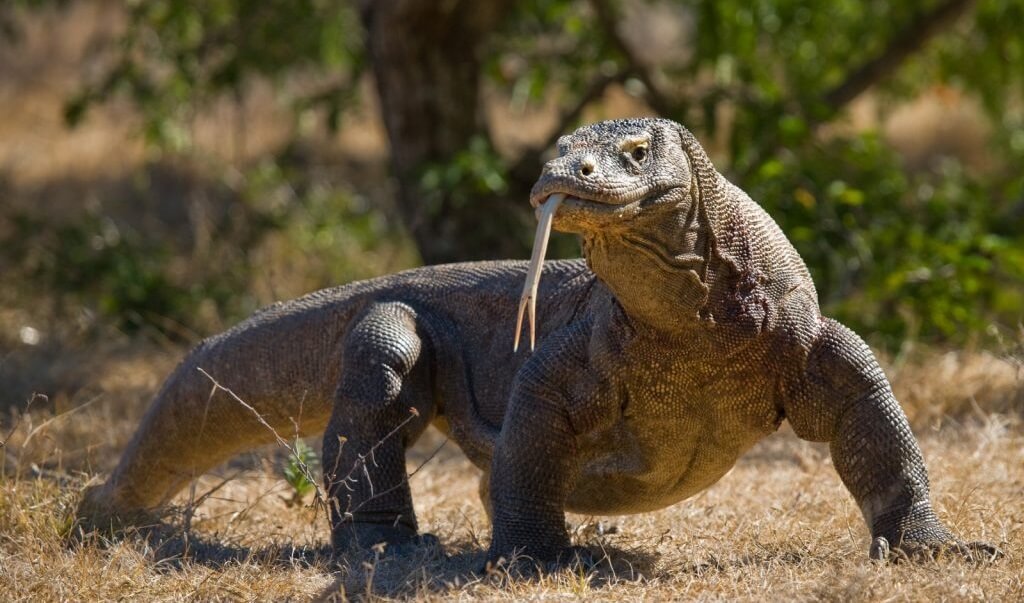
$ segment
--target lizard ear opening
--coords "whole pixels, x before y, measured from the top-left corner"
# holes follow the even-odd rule
[[[719,239],[725,233],[734,233],[728,237],[742,247],[749,246],[749,237],[735,235],[743,228],[737,221],[741,213],[734,207],[740,197],[729,193],[729,183],[718,173],[706,152],[694,135],[682,125],[672,122],[679,136],[680,146],[690,171],[691,200],[694,204],[693,213],[705,229],[706,234],[705,243],[707,247],[704,256],[709,259],[715,258],[728,264],[738,273],[740,264],[734,252],[720,248]],[[749,250],[739,250],[740,257],[750,257]]]
[[[697,148],[701,148],[692,133],[679,123],[673,122],[669,122],[671,126],[680,151],[685,162],[686,170],[692,175],[694,171],[694,162],[691,153],[696,142]]]
[[[708,155],[697,139],[687,128],[675,122],[670,122],[678,136],[681,153],[685,162],[691,189],[691,194],[694,201],[707,205],[706,211],[715,212],[720,208],[710,206],[718,205],[722,200],[724,185],[721,177],[715,169]]]

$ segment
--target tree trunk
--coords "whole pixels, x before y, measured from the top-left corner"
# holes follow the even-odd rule
[[[452,0],[364,0],[361,6],[366,35],[366,47],[376,79],[383,120],[388,134],[393,174],[397,180],[399,208],[426,264],[521,255],[528,234],[516,232],[519,224],[528,224],[526,197],[517,204],[506,198],[477,198],[458,204],[450,191],[441,191],[427,204],[419,181],[424,165],[447,162],[455,154],[466,149],[474,136],[487,136],[480,100],[481,43],[507,13],[513,2],[506,0],[479,2]]]

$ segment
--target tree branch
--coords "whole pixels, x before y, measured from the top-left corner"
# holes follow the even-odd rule
[[[892,37],[885,49],[880,55],[850,72],[845,80],[824,95],[824,103],[831,114],[838,112],[859,95],[894,73],[910,55],[920,50],[932,38],[948,28],[974,4],[975,0],[948,0],[931,11],[915,18],[900,32]],[[745,179],[764,159],[779,148],[780,143],[777,133],[768,137],[750,159],[738,175],[740,180]],[[812,130],[826,122],[822,115],[806,115]]]
[[[622,20],[615,7],[607,0],[591,0],[591,4],[594,10],[599,25],[615,49],[627,62],[629,75],[633,75],[643,83],[647,91],[646,99],[651,108],[657,113],[663,116],[670,116],[675,114],[676,106],[660,90],[646,66],[637,57],[626,41],[619,32],[618,23]]]
[[[611,84],[623,82],[630,75],[629,71],[623,70],[610,75],[602,75],[595,79],[577,99],[573,106],[563,112],[559,118],[557,125],[543,143],[524,152],[510,170],[510,177],[514,180],[522,180],[531,184],[536,178],[541,166],[541,157],[546,150],[556,144],[558,139],[572,123],[578,120],[580,116],[587,106],[600,98]]]
[[[677,107],[662,93],[645,66],[636,56],[625,40],[619,33],[617,25],[620,18],[616,9],[606,0],[591,0],[598,23],[616,51],[622,56],[627,64],[625,68],[611,75],[599,76],[580,96],[574,106],[562,114],[556,127],[544,143],[525,152],[510,170],[510,175],[513,180],[525,179],[532,183],[540,167],[540,159],[545,150],[553,146],[570,125],[577,120],[588,105],[600,98],[611,84],[624,82],[628,77],[635,77],[643,83],[646,89],[646,103],[657,113],[664,116],[675,115]]]
[[[588,105],[602,97],[606,90],[611,84],[624,82],[630,73],[626,71],[620,71],[610,75],[602,75],[595,79],[577,100],[574,106],[564,112],[560,117],[558,126],[540,148],[541,152],[554,145],[558,139],[572,123],[578,120],[583,111]]]
[[[948,0],[928,13],[922,14],[911,22],[903,32],[894,36],[882,54],[851,72],[843,82],[825,94],[824,99],[830,110],[836,112],[862,93],[897,70],[909,56],[918,51],[933,37],[949,27],[974,4],[976,0]]]

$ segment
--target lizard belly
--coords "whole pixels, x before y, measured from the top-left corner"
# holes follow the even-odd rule
[[[579,513],[609,515],[646,512],[666,507],[704,490],[727,473],[743,453],[764,436],[776,430],[782,419],[777,410],[763,399],[752,399],[739,395],[717,400],[702,398],[700,403],[645,405],[632,414],[626,414],[609,428],[580,438],[581,475],[567,502],[567,510]]]
[[[752,444],[730,445],[693,433],[677,432],[668,436],[675,440],[669,449],[662,440],[657,446],[645,446],[638,442],[635,434],[621,427],[609,430],[588,442],[595,456],[584,464],[578,484],[568,498],[567,509],[573,512],[592,514],[625,514],[646,512],[666,507],[691,496],[708,487],[728,472],[742,452]]]

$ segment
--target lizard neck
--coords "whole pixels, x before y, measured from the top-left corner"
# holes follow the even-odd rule
[[[610,290],[630,319],[639,321],[657,330],[676,334],[690,332],[702,323],[701,311],[707,303],[709,290],[707,279],[713,244],[713,237],[700,203],[692,202],[688,192],[683,199],[669,207],[637,217],[625,228],[612,231],[589,232],[584,235],[583,250],[591,269]]]

